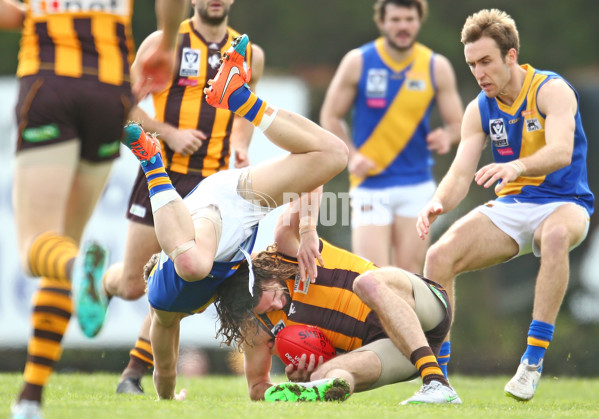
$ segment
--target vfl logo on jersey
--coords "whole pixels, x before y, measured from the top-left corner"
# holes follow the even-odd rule
[[[287,316],[291,316],[296,313],[295,307],[293,302],[292,304],[291,302],[289,310],[287,314],[289,315]]]
[[[199,57],[199,51],[188,47],[184,47],[182,53],[181,58],[181,62],[179,74],[182,77],[198,77],[199,73],[200,62]]]
[[[294,292],[298,292],[303,294],[307,294],[310,282],[309,278],[306,278],[306,281],[304,282],[301,281],[299,274],[297,274],[295,278],[294,287]]]
[[[375,108],[384,108],[388,105],[386,99],[388,84],[388,71],[385,69],[378,69],[374,68],[368,70],[366,85],[366,103],[368,107]]]
[[[285,326],[285,324],[283,320],[280,320],[271,330],[272,333],[275,337]]]
[[[75,12],[86,13],[91,12],[104,13],[122,16],[130,16],[130,0],[31,0],[29,3],[32,16],[39,16],[47,14],[55,14],[69,12]]]
[[[208,63],[211,67],[213,69],[217,69],[220,65],[220,61],[221,55],[219,51],[216,52],[211,54],[208,59]]]
[[[406,82],[406,90],[415,91],[424,91],[426,88],[426,84],[424,80],[412,79],[407,79]]]
[[[540,123],[537,118],[530,118],[532,119],[527,119],[525,120],[527,132],[531,132],[543,129]]]
[[[509,145],[507,134],[505,126],[503,119],[491,119],[489,122],[489,127],[490,137],[495,147],[505,147]]]

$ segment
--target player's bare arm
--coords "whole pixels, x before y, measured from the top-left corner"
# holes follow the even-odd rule
[[[270,373],[274,344],[271,337],[265,331],[261,329],[254,335],[256,329],[245,331],[252,337],[250,343],[246,343],[242,345],[242,350],[244,354],[245,364],[245,373],[248,386],[249,395],[251,400],[263,400],[266,389],[273,385],[271,381]]]
[[[461,98],[457,89],[457,83],[453,67],[447,58],[441,55],[435,55],[433,71],[437,86],[437,91],[436,102],[444,125],[431,131],[427,137],[428,148],[440,154],[446,154],[451,148],[451,146],[459,142],[461,125],[463,114],[463,106]]]
[[[438,215],[451,211],[462,201],[467,194],[474,176],[486,139],[486,135],[482,128],[477,100],[472,100],[466,109],[462,125],[461,140],[453,162],[448,172],[440,183],[431,201],[423,208],[418,217],[416,226],[419,237],[424,238],[429,232],[430,226]]]
[[[322,127],[332,132],[344,141],[348,147],[351,157],[356,151],[351,136],[349,128],[345,120],[346,115],[348,114],[355,100],[359,78],[363,66],[361,52],[356,49],[347,53],[342,60],[330,84],[321,108],[320,117],[320,123]]]
[[[9,30],[21,30],[25,16],[26,10],[26,6],[25,4],[15,0],[0,0],[0,29]]]

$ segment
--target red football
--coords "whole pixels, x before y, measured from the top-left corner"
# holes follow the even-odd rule
[[[297,368],[302,353],[308,355],[307,363],[311,354],[314,354],[318,363],[319,356],[323,356],[324,362],[336,356],[336,350],[330,341],[318,327],[305,325],[291,325],[280,330],[276,336],[275,341],[275,345],[278,355],[285,365],[293,364]]]

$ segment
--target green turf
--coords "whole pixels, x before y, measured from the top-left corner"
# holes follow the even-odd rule
[[[420,387],[419,381],[398,384],[367,392],[355,394],[343,403],[280,403],[250,402],[244,377],[230,377],[208,376],[197,378],[179,378],[177,389],[187,388],[187,399],[183,402],[156,402],[150,375],[143,382],[149,395],[139,397],[118,395],[114,392],[118,376],[111,374],[65,374],[53,374],[45,395],[44,414],[46,419],[82,418],[89,419],[143,418],[215,418],[219,419],[238,418],[332,418],[336,419],[357,418],[485,418],[551,418],[562,417],[599,418],[599,379],[561,378],[543,377],[534,401],[525,404],[503,396],[503,387],[508,377],[479,378],[453,376],[452,383],[463,401],[464,405],[412,406],[400,406],[399,402],[408,397]],[[21,384],[21,374],[0,374],[0,417],[7,417],[8,407],[13,400]]]

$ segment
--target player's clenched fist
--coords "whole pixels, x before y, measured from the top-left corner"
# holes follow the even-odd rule
[[[416,224],[417,233],[422,240],[429,234],[430,226],[438,216],[443,213],[443,206],[439,201],[435,200],[431,200],[421,211],[418,216]]]

